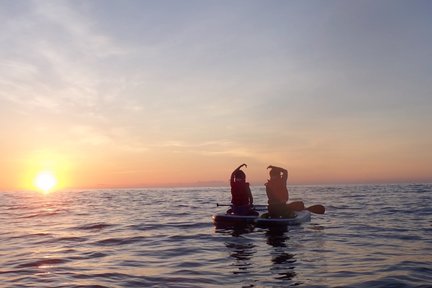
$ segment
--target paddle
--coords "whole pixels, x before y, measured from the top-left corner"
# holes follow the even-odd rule
[[[324,214],[325,212],[325,208],[324,206],[319,204],[310,206],[311,207],[305,207],[303,201],[294,201],[292,202],[287,204],[288,209],[294,210],[295,211],[299,211],[304,210],[304,209],[316,214]]]
[[[325,212],[325,208],[324,206],[320,204],[315,204],[317,205],[313,205],[309,207],[305,207],[307,208],[305,209],[313,213],[318,214],[324,214]]]
[[[217,207],[225,206],[230,207],[233,205],[231,204],[222,204],[216,203]]]

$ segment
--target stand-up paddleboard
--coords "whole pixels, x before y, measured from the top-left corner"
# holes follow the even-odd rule
[[[294,212],[295,216],[292,218],[269,218],[250,215],[221,214],[217,214],[212,216],[213,222],[216,226],[226,226],[235,225],[233,226],[242,225],[247,225],[251,224],[260,227],[288,226],[293,225],[299,225],[303,223],[307,222],[311,220],[311,212],[307,210],[303,210]]]
[[[300,211],[296,211],[294,212],[295,216],[292,218],[269,218],[259,217],[254,220],[255,225],[259,227],[269,227],[280,226],[299,225],[303,223],[307,222],[311,220],[311,212],[307,210],[304,210]]]
[[[244,224],[253,224],[254,222],[258,217],[259,216],[251,215],[246,215],[226,214],[217,214],[212,216],[213,222],[215,225],[222,224],[235,224],[239,225]]]

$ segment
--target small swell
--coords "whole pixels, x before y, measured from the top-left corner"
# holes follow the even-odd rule
[[[76,227],[76,229],[85,230],[100,230],[113,226],[112,224],[102,223],[90,223],[92,224],[81,225],[83,226]]]
[[[93,252],[85,254],[88,259],[98,258],[102,258],[108,256],[108,254],[101,252]]]
[[[29,239],[36,238],[36,239],[53,237],[54,236],[50,233],[31,233],[33,234],[17,235],[9,237],[10,240],[19,239]]]
[[[20,218],[29,219],[29,218],[42,217],[53,216],[58,214],[62,211],[60,210],[57,210],[53,211],[46,211],[32,214],[20,217]]]
[[[56,239],[53,241],[58,242],[84,242],[88,240],[88,238],[84,237],[63,237]]]
[[[40,267],[39,268],[46,266],[50,266],[62,264],[67,262],[66,260],[53,258],[54,259],[44,259],[31,262],[18,265],[17,268]]]
[[[123,245],[131,244],[143,241],[145,238],[146,237],[139,236],[137,237],[117,238],[110,238],[98,241],[97,243],[96,241],[96,245],[106,246]]]

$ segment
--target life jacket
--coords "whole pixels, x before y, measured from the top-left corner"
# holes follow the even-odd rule
[[[286,185],[286,181],[282,179],[275,179],[271,180],[267,180],[269,181],[265,184],[266,186],[266,192],[268,199],[268,203],[271,204],[278,204],[285,203],[287,202],[289,197],[288,194],[288,189]]]
[[[232,199],[231,203],[237,206],[246,205],[250,204],[249,194],[250,190],[249,183],[247,182],[233,182],[235,181],[231,182],[231,191]]]

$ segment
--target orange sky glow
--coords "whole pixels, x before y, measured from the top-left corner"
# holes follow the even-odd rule
[[[386,5],[349,1],[336,1],[329,4],[304,1],[289,1],[274,5],[252,0],[247,10],[237,4],[211,5],[205,2],[176,7],[168,11],[162,4],[137,1],[124,4],[106,3],[102,9],[96,0],[82,5],[73,1],[35,1],[16,6],[11,2],[6,3],[2,29],[0,60],[0,190],[20,190],[35,189],[34,180],[41,171],[51,171],[58,181],[54,189],[169,186],[227,185],[231,171],[243,162],[249,165],[245,170],[250,183],[261,186],[267,179],[267,168],[269,164],[288,168],[290,184],[390,183],[399,182],[432,182],[432,136],[430,132],[432,101],[430,16],[420,5]]]

